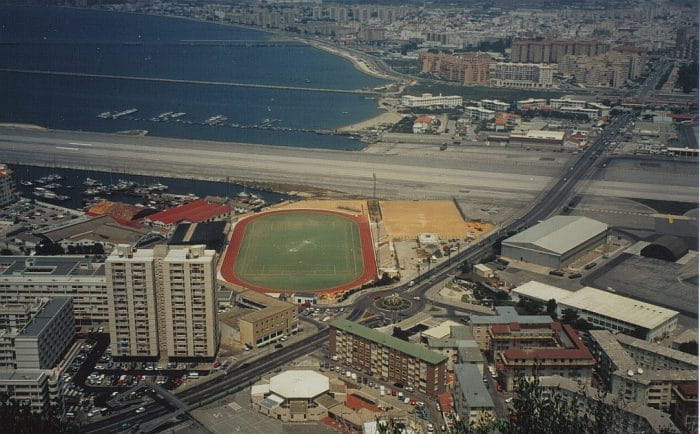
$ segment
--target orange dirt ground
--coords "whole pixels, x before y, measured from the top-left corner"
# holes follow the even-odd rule
[[[414,239],[421,233],[437,233],[440,239],[464,239],[469,236],[475,238],[491,229],[491,225],[464,221],[459,211],[451,200],[441,200],[427,201],[384,201],[380,202],[383,220],[389,236],[394,239]]]

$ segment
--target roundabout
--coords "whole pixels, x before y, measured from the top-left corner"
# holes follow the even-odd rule
[[[412,305],[411,301],[408,300],[397,295],[392,295],[375,300],[374,304],[378,309],[386,311],[403,311],[409,309]]]

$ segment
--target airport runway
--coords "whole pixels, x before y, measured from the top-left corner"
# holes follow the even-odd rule
[[[163,175],[206,179],[269,184],[296,190],[296,186],[308,186],[352,195],[371,196],[373,191],[373,173],[377,176],[376,195],[383,199],[469,199],[482,202],[497,199],[530,200],[567,169],[570,154],[538,153],[514,149],[471,147],[455,147],[443,153],[426,144],[424,149],[418,145],[395,146],[391,153],[356,152],[150,137],[139,137],[100,133],[0,128],[0,159],[5,162],[90,169],[149,175]],[[590,187],[599,194],[657,199],[669,195],[669,185],[626,179],[622,183],[596,179]],[[684,186],[673,192],[683,196],[694,193],[692,187]],[[555,159],[542,155],[558,155]]]
[[[541,170],[531,165],[517,165],[510,161],[504,162],[498,159],[474,161],[457,159],[453,156],[425,157],[394,155],[377,155],[369,153],[186,140],[149,137],[136,137],[80,132],[3,129],[0,133],[0,153],[3,161],[17,163],[61,166],[146,174],[164,174],[175,176],[225,180],[228,176],[232,180],[309,186],[352,194],[371,195],[373,187],[373,174],[377,173],[377,195],[383,198],[445,198],[480,194],[534,195],[546,186],[560,169],[544,165]],[[543,171],[550,176],[535,174]]]

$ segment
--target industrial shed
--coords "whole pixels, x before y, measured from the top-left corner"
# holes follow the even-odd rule
[[[641,256],[648,257],[668,261],[676,261],[688,253],[688,248],[685,242],[681,239],[677,237],[669,235],[662,235],[653,242],[641,250]]]
[[[553,268],[558,268],[574,259],[581,254],[605,242],[608,228],[607,224],[582,216],[555,216],[507,239],[502,242],[502,256]]]

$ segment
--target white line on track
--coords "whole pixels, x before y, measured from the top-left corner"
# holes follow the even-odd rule
[[[67,150],[75,151],[79,151],[79,149],[78,148],[70,147],[56,146],[56,149]]]
[[[93,145],[94,144],[87,143],[83,143],[69,142],[69,144],[75,146],[92,147]]]

